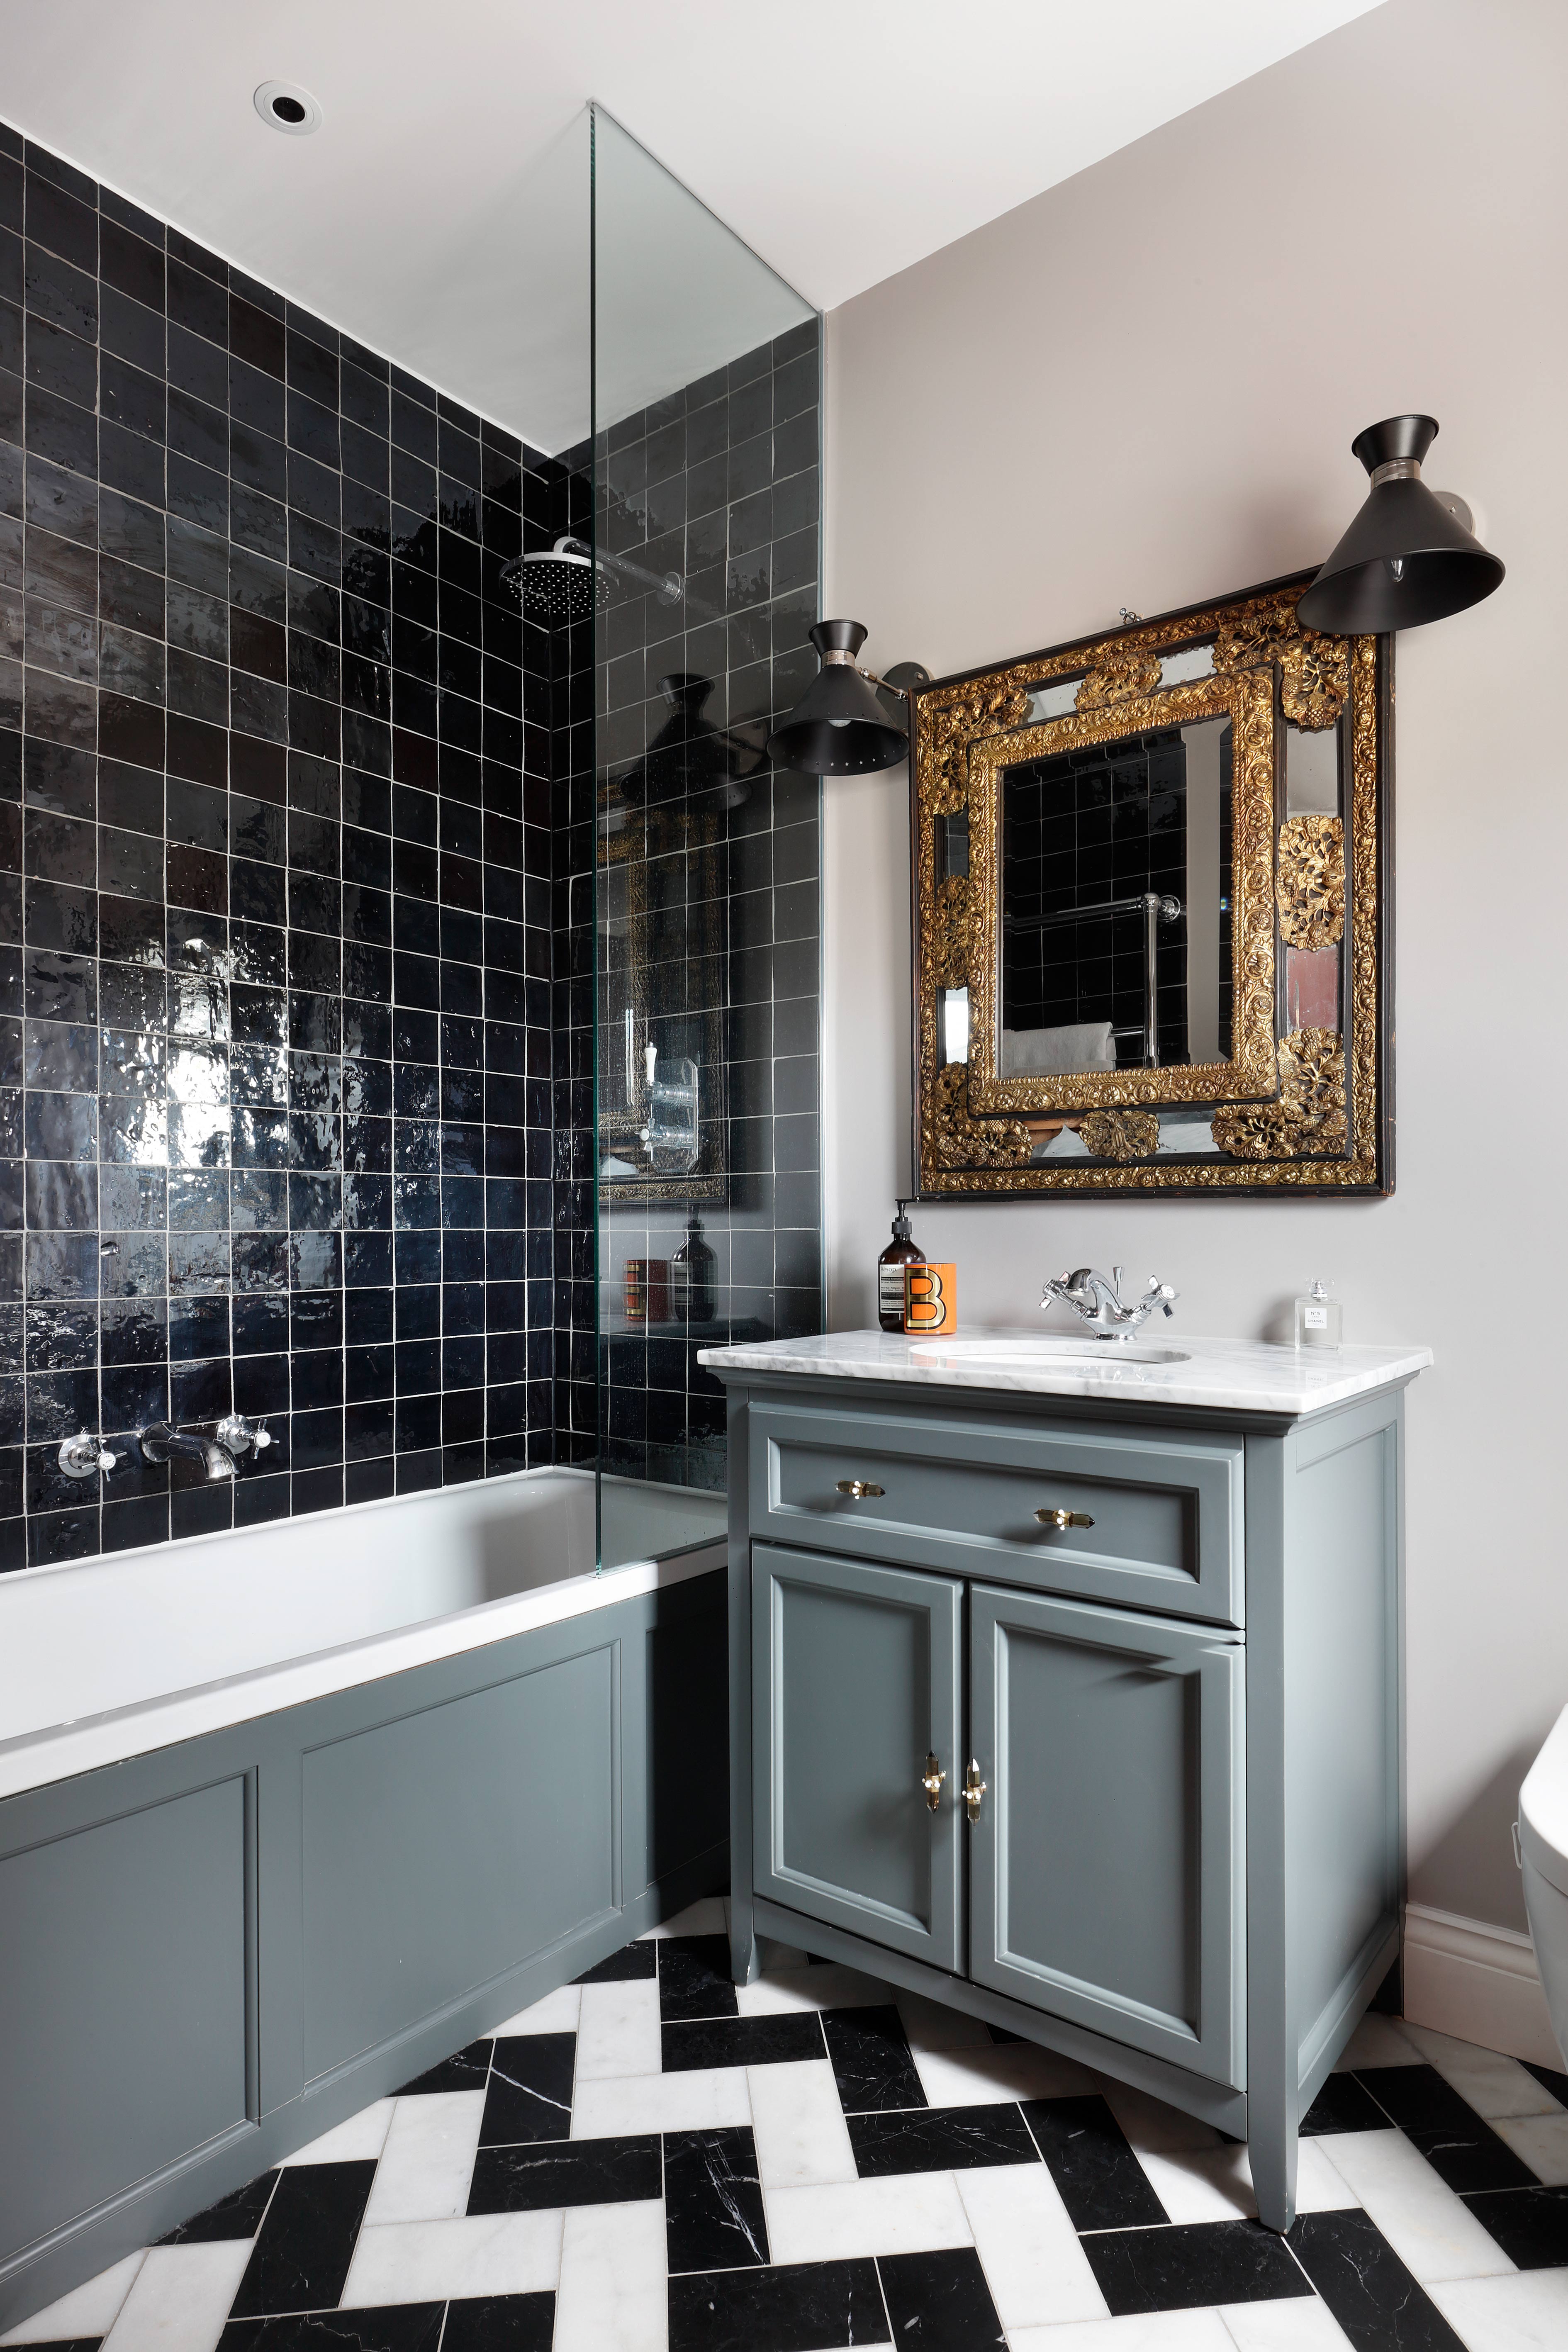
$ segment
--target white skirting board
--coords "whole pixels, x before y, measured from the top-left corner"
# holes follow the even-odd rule
[[[1404,2011],[1409,2021],[1524,2060],[1562,2071],[1566,2062],[1554,2038],[1531,1943],[1526,1935],[1415,1904],[1406,1906],[1404,1953]]]

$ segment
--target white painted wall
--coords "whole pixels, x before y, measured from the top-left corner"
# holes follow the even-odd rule
[[[1564,755],[1568,173],[1560,100],[1568,81],[1568,12],[1552,0],[1388,0],[1389,4],[841,307],[829,317],[827,608],[868,622],[870,661],[919,657],[938,675],[1113,625],[1122,604],[1150,614],[1321,561],[1365,489],[1347,446],[1358,428],[1392,412],[1426,407],[1443,423],[1426,478],[1467,494],[1510,572],[1502,591],[1472,613],[1399,639],[1397,664],[1397,1195],[1380,1202],[1058,1202],[918,1208],[916,1239],[959,1268],[961,1314],[971,1327],[1033,1320],[1042,1276],[1083,1260],[1159,1273],[1180,1287],[1179,1328],[1258,1337],[1311,1276],[1334,1278],[1352,1339],[1426,1340],[1439,1359],[1410,1395],[1408,1688],[1412,1896],[1446,1913],[1524,1926],[1508,1832],[1521,1769],[1568,1696],[1568,1591],[1560,1274],[1568,1174],[1568,759]],[[900,773],[827,786],[826,868],[826,1150],[831,1320],[841,1328],[872,1320],[872,1265],[909,1171],[908,823]]]

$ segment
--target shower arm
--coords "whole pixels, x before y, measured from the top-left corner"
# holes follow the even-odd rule
[[[575,553],[590,562],[607,565],[656,592],[662,603],[673,604],[680,600],[683,585],[681,574],[672,571],[661,576],[653,573],[628,559],[606,550],[595,551],[588,543],[573,534],[565,534],[555,541],[553,552],[559,555]]]

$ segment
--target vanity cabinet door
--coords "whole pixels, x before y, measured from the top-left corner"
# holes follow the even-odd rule
[[[754,1887],[774,1901],[952,1971],[959,1966],[960,1928],[958,1806],[963,1586],[945,1578],[759,1544],[752,1547]],[[933,1811],[922,1780],[930,1753],[945,1776]]]
[[[1227,2084],[1244,2084],[1242,1764],[1244,1648],[1218,1633],[1130,1612],[976,1585],[971,1595],[971,1748],[987,1789],[971,1829],[970,1973],[977,1982]]]

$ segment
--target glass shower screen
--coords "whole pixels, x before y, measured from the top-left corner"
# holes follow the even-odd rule
[[[818,1101],[819,789],[816,779],[773,769],[765,750],[772,719],[795,701],[816,667],[805,634],[818,614],[820,323],[813,309],[604,112],[594,110],[593,430],[573,506],[580,565],[571,589],[590,617],[592,725],[573,730],[585,766],[574,775],[572,913],[592,907],[593,1003],[591,1157],[596,1211],[592,1397],[604,1565],[668,1550],[723,1530],[726,1467],[722,1393],[697,1360],[705,1346],[821,1328],[820,1153]],[[586,1371],[586,1335],[572,1334],[573,1371]],[[572,1411],[586,1412],[586,1383],[572,1383]],[[573,678],[574,718],[591,681]]]

